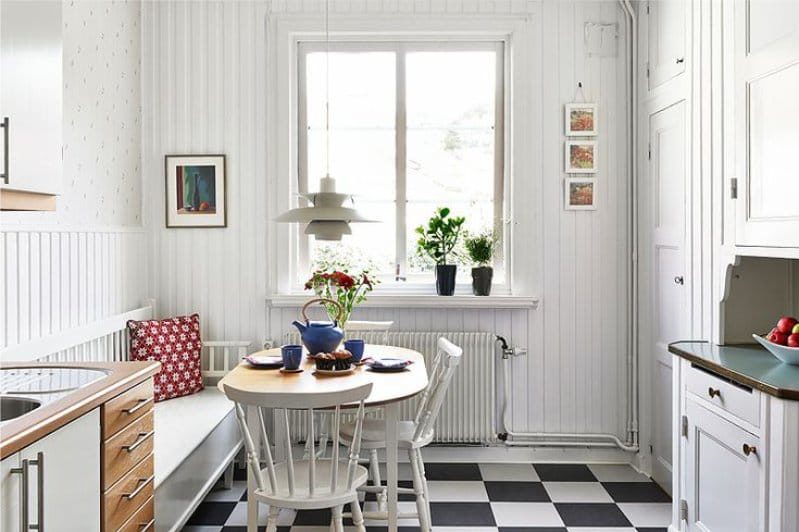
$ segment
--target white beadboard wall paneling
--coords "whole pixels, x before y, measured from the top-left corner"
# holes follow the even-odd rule
[[[530,42],[516,41],[511,45],[529,47],[532,71],[519,87],[534,87],[530,92],[516,91],[515,98],[528,97],[532,131],[515,131],[531,143],[530,154],[522,158],[529,167],[513,167],[512,192],[529,198],[529,212],[519,215],[520,223],[532,224],[535,240],[518,274],[530,276],[529,292],[542,297],[537,309],[440,309],[427,306],[393,308],[369,307],[356,310],[355,319],[394,320],[396,330],[443,331],[491,331],[506,337],[512,344],[530,349],[527,356],[500,363],[513,364],[510,413],[514,432],[604,432],[626,437],[625,355],[627,330],[628,228],[625,85],[623,20],[616,1],[528,0],[332,0],[333,17],[374,17],[444,15],[463,17],[523,15],[532,23]],[[275,17],[313,14],[322,25],[323,3],[319,0],[259,0],[250,2],[148,2],[143,4],[143,159],[150,293],[159,300],[158,315],[200,311],[207,337],[250,340],[259,346],[266,338],[279,341],[299,314],[299,306],[270,306],[267,301],[277,277],[269,257],[282,251],[273,234],[277,191],[286,190],[286,176],[276,174],[264,148],[277,142],[267,126],[277,109],[268,108],[266,93],[276,87],[267,53],[268,31]],[[225,229],[164,229],[163,158],[166,153],[226,153],[227,159],[229,226]],[[600,104],[598,207],[597,211],[563,211],[563,105],[573,100],[578,80],[582,81],[586,97]],[[617,57],[589,56],[584,48],[584,23],[617,23],[619,33]]]

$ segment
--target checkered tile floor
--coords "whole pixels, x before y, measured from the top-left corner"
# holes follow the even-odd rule
[[[430,490],[432,519],[435,532],[453,531],[470,532],[637,532],[665,532],[670,519],[670,497],[648,478],[625,465],[428,463],[426,467]],[[243,471],[237,470],[237,478],[232,489],[212,491],[190,519],[183,532],[245,532],[246,519],[246,490]],[[329,510],[297,512],[283,509],[280,515],[279,532],[328,532],[330,519]],[[400,495],[400,512],[416,512],[412,495]],[[407,464],[400,464],[400,485],[410,486],[410,469]],[[400,532],[419,531],[416,519],[400,521]],[[385,523],[366,520],[367,530],[373,532],[386,530]],[[376,510],[375,496],[369,495],[363,505],[366,510]],[[261,505],[259,524],[266,524],[267,507]]]

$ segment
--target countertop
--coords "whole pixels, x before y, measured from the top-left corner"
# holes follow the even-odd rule
[[[719,346],[708,342],[699,342],[683,341],[670,344],[668,349],[671,353],[686,359],[699,366],[717,373],[734,381],[783,399],[799,400],[799,366],[790,365],[782,362],[758,344],[746,344]]]
[[[106,376],[93,381],[69,393],[60,393],[57,398],[43,403],[40,407],[27,414],[3,423],[0,427],[0,460],[13,454],[104,403],[115,396],[153,376],[160,368],[160,362],[113,362],[109,363],[95,362],[69,363],[15,363],[11,362],[0,365],[0,369],[55,368],[94,369],[107,372]]]

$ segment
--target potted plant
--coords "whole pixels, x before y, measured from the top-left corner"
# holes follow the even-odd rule
[[[415,230],[419,235],[417,242],[417,254],[422,255],[428,255],[435,263],[436,289],[438,295],[450,296],[454,293],[456,277],[457,266],[453,264],[448,264],[447,260],[453,256],[453,251],[461,234],[462,227],[465,221],[463,217],[450,217],[450,209],[446,207],[437,208],[435,215],[429,219],[427,226],[420,226]]]
[[[490,266],[497,243],[492,231],[486,231],[476,235],[470,235],[466,237],[465,242],[466,251],[472,263],[476,265],[471,269],[473,293],[476,296],[486,296],[490,295],[493,273],[493,268]]]

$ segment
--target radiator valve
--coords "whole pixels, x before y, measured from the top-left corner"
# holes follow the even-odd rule
[[[515,355],[514,349],[509,346],[505,338],[499,335],[496,335],[496,342],[500,343],[502,355],[502,359],[507,359]]]

